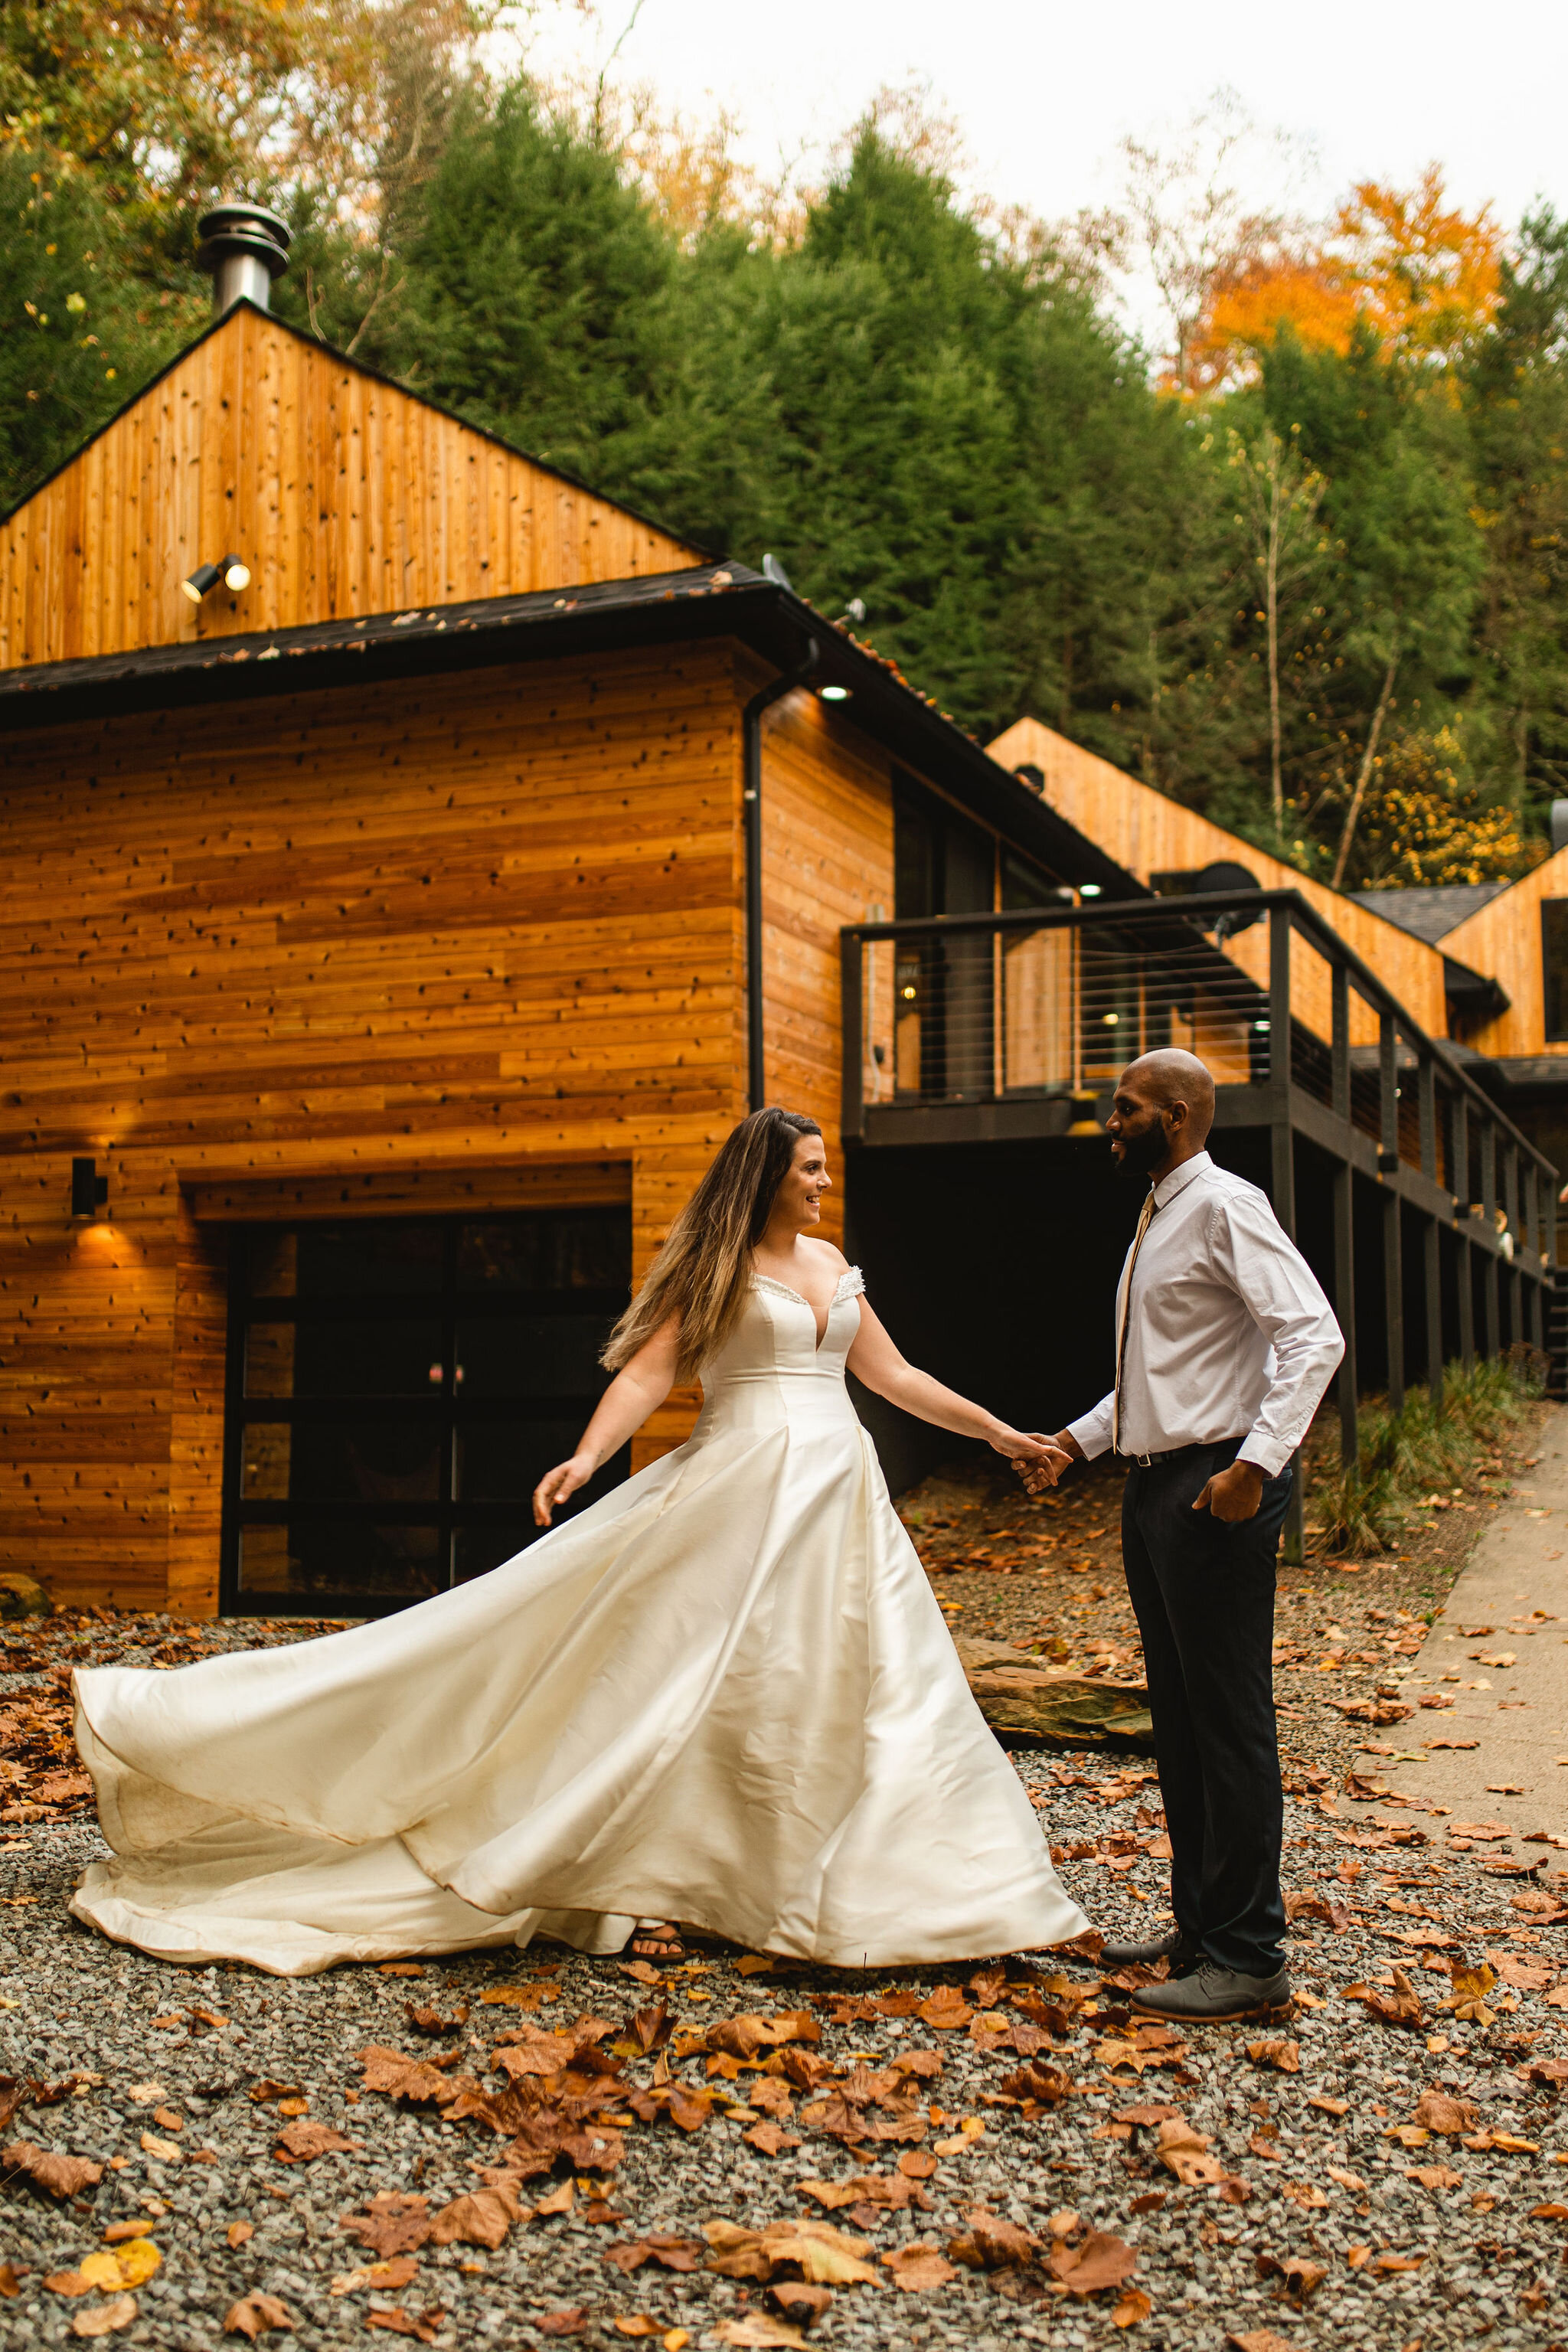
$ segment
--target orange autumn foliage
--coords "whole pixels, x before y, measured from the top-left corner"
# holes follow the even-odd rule
[[[1356,288],[1339,279],[1337,272],[1321,254],[1310,257],[1256,258],[1217,284],[1189,354],[1189,387],[1195,393],[1215,390],[1238,374],[1251,373],[1257,352],[1268,346],[1286,327],[1307,347],[1346,351],[1361,309]]]
[[[1319,242],[1238,255],[1215,278],[1205,316],[1189,353],[1189,388],[1195,394],[1217,389],[1254,373],[1258,355],[1287,328],[1310,348],[1345,351],[1359,322],[1371,326],[1384,352],[1419,359],[1450,360],[1491,319],[1500,298],[1501,231],[1488,206],[1471,215],[1446,204],[1441,173],[1434,164],[1411,192],[1371,181],[1358,183]]]
[[[1445,206],[1441,174],[1430,165],[1415,191],[1405,194],[1374,182],[1359,183],[1336,218],[1334,233],[1342,247],[1342,266],[1359,291],[1365,314],[1387,347],[1448,357],[1490,320],[1500,299],[1501,231],[1488,206],[1473,216]]]

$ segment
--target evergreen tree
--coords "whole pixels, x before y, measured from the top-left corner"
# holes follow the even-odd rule
[[[401,257],[406,275],[394,325],[384,332],[374,320],[365,337],[368,356],[383,355],[404,381],[552,462],[615,491],[637,479],[656,442],[669,373],[670,286],[678,255],[645,201],[623,182],[615,155],[546,107],[530,82],[516,81],[489,110],[477,91],[459,104],[439,165],[423,190]]]
[[[1347,352],[1307,348],[1287,329],[1271,346],[1264,362],[1264,399],[1276,431],[1296,436],[1303,459],[1323,478],[1322,515],[1331,538],[1331,624],[1316,666],[1306,723],[1318,740],[1307,752],[1340,815],[1339,838],[1330,878],[1349,885],[1357,824],[1392,713],[1422,711],[1439,723],[1460,705],[1470,684],[1469,632],[1486,555],[1472,516],[1467,437],[1456,406],[1407,360],[1384,356],[1369,327],[1357,328]]]
[[[1517,811],[1543,830],[1550,799],[1568,793],[1568,223],[1544,208],[1522,223],[1516,254],[1503,262],[1501,301],[1492,329],[1471,355],[1465,385],[1487,556],[1486,576],[1478,620],[1477,645],[1483,698],[1491,705],[1495,773]]]

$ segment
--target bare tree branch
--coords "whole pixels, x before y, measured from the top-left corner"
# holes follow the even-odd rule
[[[1379,698],[1369,730],[1355,785],[1342,834],[1331,885],[1337,890],[1342,887],[1359,816],[1375,761],[1378,745],[1392,695],[1398,662],[1397,651],[1390,656]]]

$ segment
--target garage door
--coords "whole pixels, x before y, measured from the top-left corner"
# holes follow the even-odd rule
[[[618,1207],[533,1213],[486,1219],[374,1219],[237,1229],[232,1238],[226,1433],[223,1605],[226,1613],[361,1616],[385,1613],[492,1569],[536,1538],[528,1500],[541,1474],[571,1452],[606,1381],[597,1355],[630,1293],[630,1213]],[[609,1461],[570,1508],[582,1508],[628,1474],[626,1452]]]

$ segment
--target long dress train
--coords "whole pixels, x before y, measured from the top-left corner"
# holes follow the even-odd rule
[[[556,1937],[590,1952],[620,1949],[640,1916],[673,1918],[778,1954],[854,1967],[964,1958],[1062,1942],[1089,1925],[1056,1880],[1040,1823],[971,1696],[946,1628],[844,1385],[864,1285],[854,1269],[840,1281],[820,1346],[812,1307],[787,1286],[758,1276],[736,1333],[703,1373],[704,1405],[690,1440],[491,1573],[386,1619],[289,1647],[227,1654],[172,1672],[85,1668],[76,1675],[77,1736],[114,1859],[85,1870],[70,1909],[110,1937],[180,1962],[232,1957],[288,1976],[357,1961]]]

